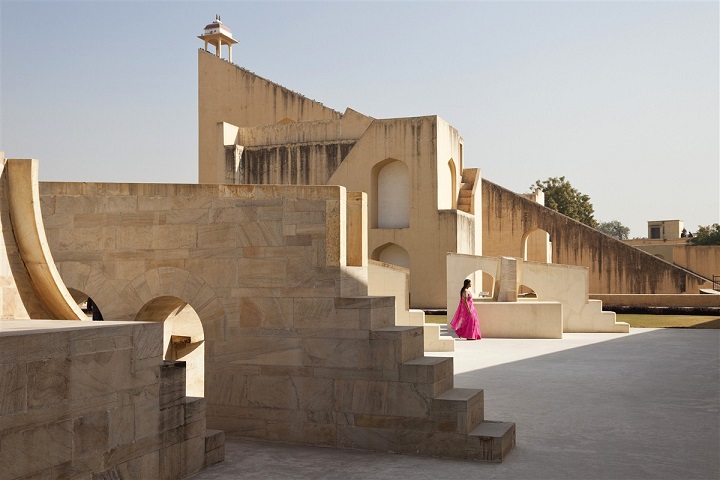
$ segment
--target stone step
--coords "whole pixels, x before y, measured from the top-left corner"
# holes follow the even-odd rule
[[[441,325],[435,324],[423,324],[424,334],[424,348],[426,352],[450,352],[455,350],[455,340],[451,337],[441,335]]]
[[[455,432],[459,434],[468,434],[480,424],[484,419],[484,393],[482,389],[451,388],[433,399],[431,405],[431,415],[433,419],[454,422],[455,426]]]
[[[606,332],[629,333],[629,325],[625,322],[617,322],[615,312],[609,311],[602,311],[602,301],[595,299],[588,299],[588,306],[592,309],[591,312],[594,313],[599,320],[599,324],[595,325],[595,329],[600,332]]]
[[[487,421],[483,421],[468,434],[468,447],[469,458],[479,460],[490,462],[502,462],[507,454],[515,447],[516,439],[516,428],[515,423],[509,422]]]
[[[424,356],[424,346],[423,327],[409,326],[392,326],[377,329],[370,332],[370,338],[372,361],[373,369],[389,370],[399,369],[399,365],[411,360]]]
[[[224,461],[225,455],[225,438],[224,431],[207,429],[205,432],[205,461],[204,466],[205,468],[211,465]]]
[[[427,357],[423,356],[406,362],[400,365],[399,376],[399,381],[404,382],[413,383],[417,389],[423,392],[428,399],[433,399],[438,395],[442,394],[452,388],[454,380],[453,361],[453,357]]]

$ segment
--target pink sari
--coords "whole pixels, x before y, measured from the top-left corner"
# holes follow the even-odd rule
[[[467,305],[462,297],[460,298],[460,302],[456,311],[450,323],[451,328],[456,332],[459,337],[467,339],[480,339],[482,338],[479,326],[478,317],[473,304],[472,296],[467,290],[466,292]]]

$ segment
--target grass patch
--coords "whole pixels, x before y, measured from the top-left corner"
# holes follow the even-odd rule
[[[616,314],[616,321],[628,323],[631,327],[640,328],[689,328],[712,329],[720,329],[720,317],[703,315],[702,316],[690,315],[658,315],[636,314]]]
[[[429,324],[446,324],[447,322],[447,315],[427,315],[426,313],[425,318],[425,322]]]
[[[705,315],[659,315],[637,314],[616,314],[616,321],[628,323],[631,327],[640,328],[689,328],[712,329],[720,329],[720,317],[713,315],[709,316]],[[425,315],[425,322],[431,324],[447,324],[447,315]]]

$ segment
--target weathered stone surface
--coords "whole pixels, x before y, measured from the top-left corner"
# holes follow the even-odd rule
[[[225,457],[225,448],[224,444],[220,447],[206,452],[205,457],[205,462],[204,467],[206,468],[217,463],[224,461]]]
[[[208,452],[223,447],[225,443],[225,435],[224,431],[207,429],[205,433],[205,451]]]
[[[77,278],[86,294],[107,298],[107,308],[120,318],[134,318],[145,303],[160,296],[171,296],[190,303],[200,319],[204,330],[206,424],[252,438],[342,445],[337,427],[353,428],[344,433],[345,442],[366,449],[388,442],[396,452],[434,431],[450,435],[448,442],[460,442],[457,430],[468,430],[481,419],[476,409],[440,410],[432,399],[452,387],[452,361],[423,359],[423,327],[395,327],[395,297],[366,297],[367,266],[346,267],[346,191],[338,187],[293,187],[236,185],[128,186],[126,191],[92,184],[82,187],[83,196],[101,196],[113,191],[136,198],[135,210],[125,211],[132,202],[120,202],[116,212],[109,202],[97,211],[77,213],[100,214],[117,229],[111,252],[99,251],[103,268],[100,274],[83,273],[85,279],[73,274],[75,260],[62,261],[61,270],[71,279]],[[120,443],[133,433],[136,442],[150,442],[143,447],[158,453],[161,475],[179,473],[168,463],[178,447],[203,429],[201,401],[176,403],[184,388],[168,384],[157,396],[122,402],[124,408],[111,407],[109,428],[118,444],[109,460],[127,463],[139,453]],[[123,354],[115,354],[124,368],[100,370],[128,382],[133,390],[158,382],[159,368],[152,363],[162,356],[160,324],[155,330],[127,345],[104,339],[77,345],[78,357],[91,354],[101,364],[104,350],[125,347],[134,351],[126,374]],[[127,415],[130,407],[135,418],[133,431],[118,429],[117,419]],[[221,447],[204,448],[202,464],[220,453]],[[52,199],[70,191],[59,185]],[[128,253],[147,251],[146,257]],[[144,261],[146,272],[137,272]],[[97,387],[89,380],[89,391]]]
[[[69,395],[69,382],[70,360],[65,358],[27,363],[28,385],[27,384],[28,397],[28,408],[44,407],[64,403]]]
[[[0,364],[0,416],[5,415],[9,415],[24,411],[26,408],[27,397],[26,376],[27,368],[25,363],[16,363],[14,364]]]
[[[135,408],[131,405],[119,406],[108,411],[109,418],[108,423],[108,447],[112,448],[122,444],[129,443],[133,441],[135,437]],[[148,419],[150,423],[152,421]]]
[[[176,362],[166,361],[162,366],[160,370],[160,408],[164,409],[184,402],[186,383],[186,366],[185,362]]]
[[[183,469],[183,476],[188,476],[197,472],[205,466],[205,438],[201,435],[187,440],[181,444],[182,446],[181,456]]]
[[[3,375],[0,420],[0,478],[114,478],[175,478],[160,469],[159,452],[172,437],[161,434],[160,383],[160,365],[152,366],[138,371],[134,369],[135,343],[129,339],[146,337],[148,332],[161,331],[160,325],[138,323],[118,324],[85,322],[79,323],[28,321],[28,325],[41,329],[37,335],[32,331],[9,335],[0,331],[0,344],[15,336],[16,343],[27,345],[28,362],[20,349],[16,351],[15,363],[3,363],[0,370]],[[181,391],[181,401],[162,412],[165,424],[178,424],[179,434],[175,443],[183,445],[174,459],[184,472],[194,472],[205,463],[205,399],[198,398],[187,401]],[[27,391],[28,410],[8,412],[19,400],[16,391]],[[55,358],[37,359],[46,341],[45,353],[54,353]],[[61,333],[54,336],[45,334],[42,329],[44,325]]]
[[[68,419],[59,421],[0,437],[0,463],[9,479],[31,474],[72,460],[72,422]],[[43,448],[36,448],[41,444]]]
[[[453,375],[453,357],[423,357],[404,362],[400,367],[400,380],[404,382],[419,383],[433,383],[437,381]]]
[[[192,423],[204,418],[206,410],[206,403],[205,398],[201,397],[184,397],[185,407],[184,412],[185,416],[184,420],[186,424]]]
[[[90,453],[98,453],[103,452],[109,448],[109,416],[107,411],[102,411],[89,414],[75,419],[73,426],[73,455],[82,455]]]
[[[367,365],[371,357],[371,349],[370,345],[367,341],[363,340],[336,338],[307,338],[302,341],[303,349],[303,363],[308,365],[320,367],[349,368],[359,365]]]

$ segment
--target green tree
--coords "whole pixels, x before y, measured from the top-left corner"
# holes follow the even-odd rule
[[[545,195],[545,206],[567,216],[583,223],[593,228],[598,224],[594,217],[594,209],[590,201],[590,197],[580,192],[571,186],[570,182],[563,177],[551,177],[544,181],[537,180],[534,185],[529,186],[531,191],[541,189]]]
[[[620,240],[625,240],[629,238],[630,229],[624,226],[620,221],[616,220],[605,222],[600,222],[596,227],[596,229],[607,235],[611,236]]]
[[[688,242],[689,245],[720,245],[720,224],[716,223],[710,226],[699,226],[697,231],[694,235]]]

